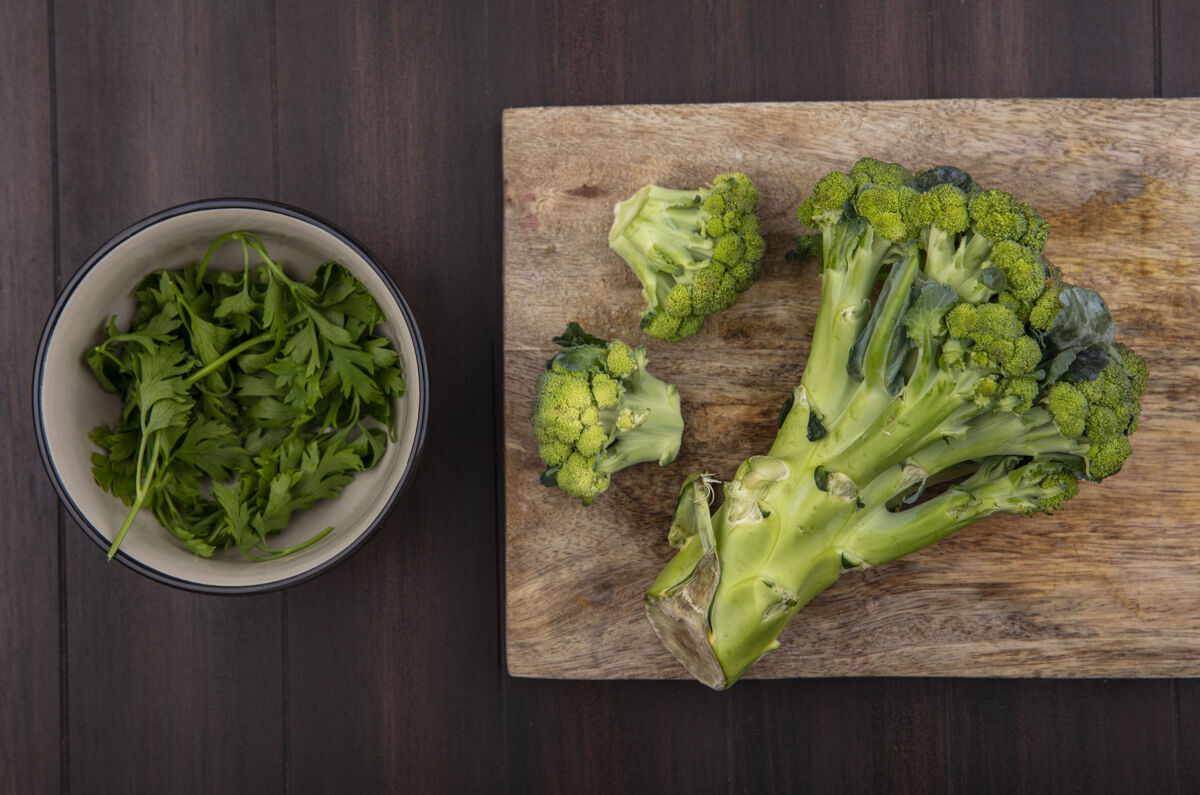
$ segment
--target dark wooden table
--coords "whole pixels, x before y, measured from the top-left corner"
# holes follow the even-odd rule
[[[1183,792],[1200,790],[1200,681],[842,679],[744,682],[724,695],[684,682],[566,682],[513,679],[504,672],[499,383],[501,221],[500,114],[503,107],[560,104],[1005,96],[1180,96],[1200,91],[1200,9],[1186,0],[1066,2],[850,1],[797,4],[704,2],[243,2],[0,1],[0,384],[3,388],[0,587],[0,792],[547,791],[912,791]],[[282,593],[242,598],[204,597],[163,587],[105,559],[60,507],[36,457],[28,387],[38,333],[59,289],[92,250],[123,226],[172,203],[225,194],[264,197],[302,206],[347,228],[378,254],[411,303],[428,345],[433,409],[421,471],[383,528],[365,548],[333,571]]]

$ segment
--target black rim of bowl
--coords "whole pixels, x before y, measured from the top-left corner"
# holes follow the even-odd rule
[[[299,574],[265,583],[241,586],[217,586],[179,578],[156,569],[119,550],[115,558],[128,567],[154,580],[186,591],[228,595],[262,593],[278,590],[310,579],[332,568],[352,555],[371,537],[393,509],[416,469],[425,439],[428,409],[428,380],[424,348],[414,316],[395,283],[368,250],[353,237],[332,223],[301,209],[269,200],[237,198],[219,198],[190,202],[165,209],[131,225],[116,235],[89,256],[60,294],[42,331],[37,350],[33,375],[33,410],[36,441],[42,462],[60,500],[87,535],[106,552],[111,544],[84,515],[67,491],[50,457],[41,408],[41,395],[46,351],[61,314],[80,282],[110,251],[136,234],[163,221],[196,211],[216,209],[254,209],[286,215],[313,225],[338,239],[357,253],[379,276],[399,308],[413,342],[420,396],[413,449],[400,480],[382,509],[363,532],[338,554]]]

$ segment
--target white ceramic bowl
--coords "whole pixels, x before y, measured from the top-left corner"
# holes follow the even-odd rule
[[[397,438],[374,468],[358,474],[337,499],[323,501],[310,510],[294,514],[290,525],[270,541],[275,548],[298,544],[330,525],[335,531],[314,546],[275,560],[253,563],[234,548],[205,559],[192,555],[144,509],[136,518],[117,555],[118,560],[155,580],[190,590],[220,593],[246,593],[276,589],[307,579],[343,560],[366,541],[398,498],[415,468],[426,428],[428,387],[425,356],[414,317],[394,283],[363,247],[339,229],[301,210],[261,200],[217,199],[191,203],[162,211],[122,231],[90,257],[60,295],[43,332],[37,353],[33,390],[36,434],[43,462],[65,507],[105,554],[128,509],[94,482],[89,456],[98,450],[86,436],[98,424],[117,421],[120,399],[100,389],[84,360],[85,352],[102,340],[106,319],[116,313],[119,327],[125,328],[136,306],[130,292],[145,274],[161,268],[178,268],[199,259],[212,241],[229,231],[252,231],[261,238],[273,259],[282,263],[293,278],[306,279],[321,262],[338,261],[368,288],[387,320],[378,329],[390,338],[402,361],[407,393],[395,401],[393,427]],[[218,251],[209,267],[241,269],[241,246],[228,244]]]

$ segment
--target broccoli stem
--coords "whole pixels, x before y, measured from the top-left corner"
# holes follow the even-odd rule
[[[881,565],[928,546],[981,519],[998,512],[1020,513],[1036,505],[1041,492],[1037,464],[1029,464],[1010,471],[1005,470],[1003,460],[998,459],[994,465],[983,467],[965,481],[931,500],[900,511],[889,511],[883,504],[864,512],[840,532],[838,541],[848,559],[870,566]]]
[[[748,460],[725,488],[726,502],[710,517],[700,480],[692,482],[682,498],[703,501],[703,508],[692,511],[683,546],[647,593],[646,612],[661,638],[697,678],[718,689],[728,686],[776,643],[778,634],[800,608],[835,581],[846,568],[879,564],[921,548],[994,512],[1033,510],[1039,493],[1034,464],[1008,472],[1010,457],[1083,455],[1087,442],[1063,438],[1046,408],[1036,406],[1021,414],[1004,409],[985,409],[967,398],[980,376],[969,369],[956,376],[938,369],[917,389],[891,396],[878,379],[865,379],[823,439],[809,441],[806,436],[811,406],[803,384],[794,391],[793,404],[767,457]],[[908,489],[959,464],[974,460],[994,461],[966,481],[925,502],[893,512],[895,500]],[[932,354],[919,350],[908,353],[920,363]],[[886,338],[885,326],[875,330]]]
[[[931,474],[938,472],[965,461],[977,460],[996,455],[1033,457],[1042,456],[1077,459],[1081,467],[1089,445],[1087,437],[1069,438],[1062,435],[1048,411],[1039,405],[1021,414],[1001,410],[982,413],[965,426],[962,437],[934,441],[911,456],[911,462]]]
[[[675,284],[675,277],[687,270],[699,267],[711,260],[714,242],[703,234],[703,213],[698,192],[667,189],[655,186],[645,186],[629,199],[617,205],[609,239],[610,246],[627,261],[643,286],[643,294],[648,304],[657,305]]]
[[[613,427],[612,440],[594,467],[596,471],[610,475],[631,465],[652,461],[665,465],[674,460],[678,453],[684,424],[682,419],[680,399],[676,385],[664,382],[642,368],[625,381],[625,392],[616,406],[601,410],[601,418],[605,425]]]
[[[847,373],[846,363],[852,348],[868,322],[870,313],[870,296],[877,278],[892,251],[892,242],[876,235],[870,225],[862,220],[822,230],[822,291],[808,362],[802,381],[814,412],[823,424],[831,422],[858,384]]]
[[[644,609],[659,635],[693,675],[713,688],[722,689],[736,681],[759,657],[778,646],[778,635],[798,610],[835,582],[847,568],[881,564],[922,548],[978,520],[999,511],[1021,512],[1035,505],[1039,490],[1032,463],[1009,473],[1000,461],[933,499],[898,512],[889,511],[884,502],[860,507],[852,500],[821,492],[812,480],[789,478],[774,484],[763,504],[763,517],[727,531],[729,501],[711,518],[713,529],[691,535],[648,591]],[[684,498],[703,500],[698,482],[691,485],[698,493]]]
[[[926,446],[958,431],[961,426],[983,410],[968,399],[964,401],[962,384],[944,373],[939,373],[924,392],[914,393],[906,392],[892,399],[880,410],[866,414],[870,422],[856,424],[843,434],[840,427],[834,437],[835,446],[827,455],[825,466],[831,470],[843,473],[856,483],[868,484],[882,472],[901,462]],[[881,390],[864,389],[861,394],[879,404]]]
[[[955,245],[956,235],[943,231],[936,226],[929,226],[926,236],[926,257],[925,272],[930,278],[955,288],[961,298],[974,302],[986,299],[990,292],[979,280],[984,264],[988,261],[992,248],[992,242],[981,234],[969,233]]]

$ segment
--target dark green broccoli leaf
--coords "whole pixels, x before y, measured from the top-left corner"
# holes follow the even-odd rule
[[[941,184],[949,184],[969,195],[976,189],[974,181],[965,171],[953,166],[938,166],[918,172],[908,183],[914,190],[924,193]]]
[[[1043,364],[1047,372],[1047,379],[1053,381],[1066,374],[1076,380],[1093,381],[1108,363],[1115,338],[1115,323],[1103,298],[1094,291],[1079,287],[1068,287],[1058,295],[1062,308],[1056,315],[1052,327],[1043,335],[1044,357]]]

